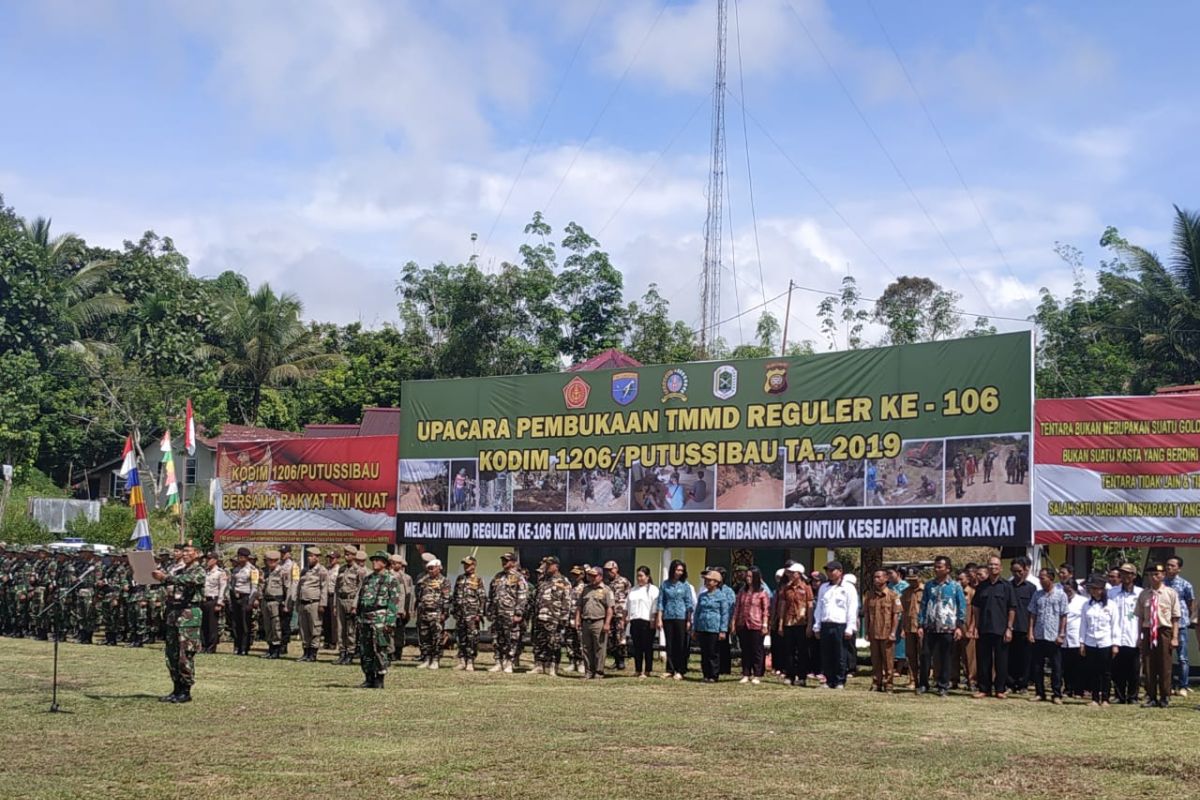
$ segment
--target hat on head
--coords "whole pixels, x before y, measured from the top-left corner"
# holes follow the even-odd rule
[[[787,567],[787,572],[803,573],[805,572],[805,568],[803,564],[796,562]]]
[[[574,565],[570,570],[570,574],[574,576],[580,576],[584,574],[584,569],[578,565]]]
[[[828,571],[835,570],[844,571],[844,567],[842,563],[838,560],[834,560],[826,563],[825,570]]]
[[[435,567],[442,567],[443,565],[440,559],[434,558],[427,561],[425,565],[427,569]]]
[[[278,550],[268,550],[264,553],[264,557],[268,560],[278,560],[282,557]]]
[[[1098,574],[1093,574],[1087,579],[1086,588],[1090,589],[1095,588],[1099,588],[1103,589],[1107,588],[1107,582],[1103,576]]]
[[[388,561],[390,556],[387,552],[382,550],[378,550],[370,556],[371,561],[375,561],[380,560],[386,562]]]
[[[342,549],[345,554],[353,558],[358,552],[358,548],[354,545],[344,545]]]
[[[476,560],[474,556],[468,555],[460,560],[460,563],[465,564],[469,564],[473,565],[476,564]]]
[[[428,562],[437,558],[437,557],[434,553],[426,551],[421,554],[423,561]]]
[[[543,564],[553,564],[557,565],[561,563],[557,556],[550,555],[545,557],[542,561]]]
[[[319,556],[323,554],[319,547],[309,546],[306,551],[308,555],[312,555]]]
[[[920,575],[920,571],[917,567],[913,566],[909,566],[904,570],[904,574],[906,578],[917,579]]]
[[[1119,572],[1125,572],[1137,575],[1137,570],[1136,566],[1131,563],[1126,562],[1122,564],[1119,568]]]
[[[1165,571],[1165,567],[1160,563],[1153,563],[1148,565],[1146,571],[1148,573],[1157,572],[1161,572]]]
[[[604,569],[619,569],[619,566],[615,560],[608,560],[604,565]]]
[[[218,554],[214,551],[207,551],[204,556],[206,560],[208,559],[219,560]]]
[[[290,545],[285,543],[280,546],[279,550],[281,553],[290,553],[292,549]]]
[[[585,573],[589,575],[600,575],[601,571],[599,567],[593,566],[589,566],[585,568]]]
[[[518,561],[517,556],[512,552],[506,552],[500,556],[500,561],[510,562],[514,562]]]
[[[237,556],[241,556],[248,557],[252,555],[251,549],[243,546],[238,548],[236,554]]]
[[[405,563],[402,557],[398,553],[390,554],[389,563],[395,564],[399,564],[403,565]]]
[[[251,552],[248,558],[252,561],[257,561],[259,557],[257,553]]]
[[[776,571],[775,576],[777,580],[783,577],[786,571],[786,568],[781,568]]]
[[[323,554],[328,558],[336,558],[340,556],[340,553],[336,549],[332,549]]]
[[[703,576],[705,580],[713,580],[719,582],[723,581],[721,574],[714,570],[709,570],[711,571],[705,572]]]
[[[356,551],[354,556],[355,560],[359,561],[363,561],[367,560],[367,554],[365,550],[360,549]]]

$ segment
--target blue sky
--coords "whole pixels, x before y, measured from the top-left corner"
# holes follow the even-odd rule
[[[149,228],[174,238],[200,275],[231,269],[301,295],[310,317],[375,324],[397,320],[393,282],[404,262],[463,261],[472,251],[471,232],[485,268],[515,257],[525,221],[540,208],[557,230],[573,219],[599,238],[624,273],[630,299],[656,281],[680,318],[697,322],[715,26],[714,0],[528,0],[524,2],[349,0],[281,3],[53,1],[0,6],[0,71],[9,76],[5,120],[0,126],[0,193],[24,215],[52,215],[55,227],[113,247]],[[1040,287],[1068,290],[1072,273],[1052,252],[1056,240],[1078,245],[1095,264],[1098,239],[1106,224],[1159,251],[1167,248],[1172,203],[1195,209],[1200,161],[1191,156],[1200,120],[1195,91],[1200,69],[1191,41],[1200,21],[1196,3],[1077,3],[731,0],[729,6],[728,201],[722,317],[753,309],[720,331],[733,344],[751,336],[759,305],[789,284],[834,290],[848,269],[872,297],[897,275],[924,274],[959,292],[966,310],[1022,319],[1033,310]],[[815,340],[816,293],[799,292],[793,301],[793,331]],[[756,237],[747,178],[747,150],[754,187]]]

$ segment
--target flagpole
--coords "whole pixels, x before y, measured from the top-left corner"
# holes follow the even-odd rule
[[[184,478],[180,485],[180,533],[179,544],[186,544],[186,515],[187,511],[186,502],[186,467],[187,456],[185,450],[184,467]]]

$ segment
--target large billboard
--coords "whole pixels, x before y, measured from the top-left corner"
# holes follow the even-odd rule
[[[404,383],[398,531],[403,541],[690,544],[767,545],[1029,544],[1031,540],[1028,473],[1032,404],[1031,337],[1025,333],[798,357],[705,362],[604,371]]]
[[[1107,546],[1200,545],[1200,394],[1156,397],[1115,397],[1039,400],[1036,405],[1036,451],[1035,534],[1038,542]]]
[[[219,443],[214,493],[216,541],[292,541],[313,543],[354,541],[363,544],[388,544],[395,541],[398,442],[395,436],[379,436]]]

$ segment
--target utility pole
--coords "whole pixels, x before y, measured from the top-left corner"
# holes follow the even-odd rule
[[[782,337],[781,350],[781,357],[786,355],[787,349],[788,331],[790,319],[790,311],[794,281],[789,278],[789,283]]]
[[[710,357],[710,349],[719,336],[720,308],[720,282],[722,227],[722,205],[726,146],[725,135],[726,48],[727,18],[726,0],[717,0],[717,38],[715,75],[712,104],[710,171],[707,193],[708,205],[704,228],[705,238],[702,279],[700,349],[703,357]]]

